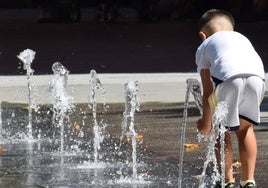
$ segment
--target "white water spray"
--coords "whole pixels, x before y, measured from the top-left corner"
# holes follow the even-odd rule
[[[33,138],[32,133],[32,112],[35,107],[36,107],[32,94],[33,85],[32,82],[32,78],[34,71],[31,67],[31,65],[35,57],[36,52],[32,50],[28,49],[27,49],[23,51],[17,56],[22,62],[23,64],[23,69],[26,70],[27,81],[28,91],[28,103],[29,107],[28,112],[29,119],[28,126],[28,136],[31,140]]]
[[[223,188],[225,183],[225,176],[224,145],[226,121],[226,117],[228,113],[227,106],[223,101],[217,104],[213,118],[212,126],[213,126],[211,134],[209,136],[205,136],[200,134],[198,135],[199,139],[203,138],[204,140],[208,142],[207,149],[206,161],[205,161],[200,181],[199,182],[199,188],[204,188],[208,186],[206,182],[206,171],[209,164],[212,163],[214,168],[213,169],[213,174],[210,178],[209,182],[215,184],[216,181],[220,181]],[[178,186],[180,188],[182,187],[183,163],[184,154],[185,134],[187,122],[188,111],[190,92],[194,97],[195,103],[199,110],[202,116],[202,100],[201,89],[199,81],[195,79],[186,79],[187,86],[185,99],[184,108],[182,128],[181,134],[180,151],[179,177]],[[215,151],[215,144],[217,139],[220,139],[220,143],[221,149],[220,153],[221,157],[221,173],[219,173]]]
[[[139,104],[137,96],[138,92],[138,82],[136,81],[129,81],[124,85],[125,101],[125,105],[124,118],[122,124],[122,128],[121,143],[123,138],[127,133],[127,128],[129,124],[129,131],[131,136],[132,144],[132,165],[133,163],[132,169],[133,175],[132,175],[134,180],[138,178],[137,171],[137,134],[135,130],[135,126],[134,122],[135,118],[135,111],[140,109],[139,108],[140,104]]]
[[[60,136],[61,144],[60,151],[63,152],[64,150],[64,121],[67,116],[68,113],[71,112],[74,107],[73,102],[73,98],[69,95],[67,94],[66,89],[67,82],[68,78],[68,74],[69,72],[61,63],[57,62],[55,62],[52,66],[52,68],[54,75],[51,80],[50,84],[50,88],[52,96],[53,110],[53,121],[54,125],[60,127]]]
[[[184,106],[183,117],[182,128],[181,132],[180,149],[179,175],[178,184],[178,188],[182,188],[183,172],[183,167],[184,153],[185,135],[187,123],[188,113],[189,102],[190,92],[194,97],[196,106],[197,106],[201,114],[202,114],[202,100],[201,89],[199,81],[195,79],[190,79],[187,79],[186,83],[187,83],[186,93]]]
[[[0,103],[0,139],[2,139],[3,135],[2,133],[3,129],[2,115],[2,109],[1,100]]]
[[[225,187],[225,156],[224,151],[226,126],[226,117],[228,113],[227,107],[226,103],[222,102],[219,102],[216,107],[213,115],[212,122],[212,130],[210,134],[211,135],[206,136],[199,134],[199,139],[203,139],[208,142],[206,160],[204,164],[203,169],[199,183],[199,188],[203,188],[208,187],[208,183],[212,182],[214,184],[218,181],[220,181],[223,188]],[[221,173],[219,172],[215,151],[215,144],[217,141],[218,138],[220,141],[220,147],[221,163],[220,161],[221,167]],[[214,174],[210,175],[209,180],[206,181],[207,176],[206,175],[207,166],[211,163],[213,164],[213,173]]]
[[[96,93],[98,89],[100,89],[103,97],[103,103],[105,107],[105,93],[106,93],[99,79],[95,70],[91,70],[90,73],[91,77],[90,80],[91,90],[92,88],[91,95],[92,110],[93,118],[93,122],[94,140],[94,163],[97,163],[98,161],[99,156],[98,152],[100,149],[100,145],[103,140],[103,137],[101,133],[101,128],[98,123],[97,118],[97,104]]]

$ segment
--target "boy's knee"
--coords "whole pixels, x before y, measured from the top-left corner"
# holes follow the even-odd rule
[[[250,131],[254,132],[253,125],[253,124],[248,121],[241,119],[240,120],[240,125],[238,130],[236,130],[236,133],[238,137],[242,136],[246,134]]]

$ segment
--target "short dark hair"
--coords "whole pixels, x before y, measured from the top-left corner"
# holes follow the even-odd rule
[[[234,28],[235,23],[234,16],[233,18],[232,14],[224,10],[215,9],[211,9],[207,11],[201,16],[201,17],[199,21],[199,30],[203,29],[201,28],[203,27],[210,21],[214,18],[217,17],[221,16],[227,18],[233,26]]]

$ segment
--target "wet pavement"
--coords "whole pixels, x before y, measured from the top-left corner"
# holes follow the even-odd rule
[[[1,98],[8,102],[2,102],[3,137],[1,141],[2,150],[0,154],[1,165],[0,172],[0,187],[50,187],[143,187],[178,187],[178,172],[180,141],[183,113],[183,104],[185,96],[186,79],[191,77],[199,79],[197,74],[141,74],[135,75],[99,74],[99,78],[107,89],[106,100],[108,107],[104,108],[99,102],[97,118],[105,128],[103,144],[101,144],[99,164],[93,164],[92,110],[88,107],[90,90],[87,81],[89,75],[70,75],[68,91],[74,95],[74,99],[78,99],[74,114],[70,114],[70,120],[65,128],[66,132],[64,153],[60,153],[59,127],[52,127],[52,119],[51,102],[49,102],[48,89],[49,76],[44,76],[43,81],[37,82],[37,91],[47,91],[39,95],[38,99],[45,98],[39,105],[39,110],[33,114],[33,135],[34,139],[31,143],[27,137],[28,109],[23,99],[27,101],[27,89],[23,90],[26,86],[23,77],[5,76],[1,79],[6,81],[1,84],[2,94]],[[138,167],[138,173],[142,178],[136,181],[132,180],[131,157],[132,152],[130,138],[126,137],[121,148],[118,148],[124,109],[123,83],[136,78],[139,82],[140,111],[135,113],[135,128],[138,134],[138,147],[137,151]],[[198,187],[198,178],[201,173],[206,154],[205,143],[198,144],[195,122],[200,115],[191,98],[186,131],[186,143],[194,145],[185,148],[183,175],[183,187]],[[267,134],[267,108],[267,94],[262,105],[262,125],[255,128],[259,149],[256,172],[256,181],[260,187],[265,187],[268,167],[267,158],[268,147]],[[239,179],[239,158],[237,152],[237,144],[234,137],[234,148],[235,152],[234,163],[234,169]],[[13,86],[4,86],[12,81]],[[97,100],[102,101],[100,95]],[[161,75],[161,79],[155,79]],[[10,91],[16,95],[11,95]]]

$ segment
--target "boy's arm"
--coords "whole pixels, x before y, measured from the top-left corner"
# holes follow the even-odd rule
[[[202,85],[203,87],[203,113],[202,118],[198,120],[197,124],[197,128],[200,133],[205,134],[209,134],[211,130],[212,126],[212,114],[208,100],[209,97],[213,91],[213,85],[211,81],[210,69],[201,69],[200,73]]]

